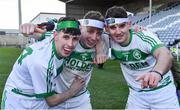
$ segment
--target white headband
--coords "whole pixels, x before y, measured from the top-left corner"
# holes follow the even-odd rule
[[[126,22],[130,21],[129,20],[128,18],[108,18],[105,20],[107,25],[111,25],[118,24]]]
[[[88,19],[80,19],[79,21],[82,27],[83,26],[90,26],[102,29],[104,28],[104,22],[98,20]]]

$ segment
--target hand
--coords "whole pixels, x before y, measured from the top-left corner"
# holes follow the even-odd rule
[[[154,72],[148,72],[145,74],[141,75],[136,78],[137,81],[142,80],[141,87],[144,88],[150,87],[151,88],[157,87],[158,84],[161,79],[161,76],[158,74]]]
[[[75,78],[70,87],[69,91],[72,96],[76,95],[80,90],[84,87],[85,83],[84,79],[79,76],[75,76]]]
[[[134,25],[134,29],[136,33],[137,32],[148,30],[146,28],[138,25]]]
[[[95,57],[93,63],[96,64],[100,64],[105,63],[105,62],[108,58],[108,56],[104,54],[100,54],[96,55],[96,59]]]
[[[46,31],[46,29],[37,28],[39,27],[38,26],[34,24],[30,23],[24,23],[26,24],[22,24],[20,27],[20,32],[25,36],[31,35],[35,33],[45,33]]]

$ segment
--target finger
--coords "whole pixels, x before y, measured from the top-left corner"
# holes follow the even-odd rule
[[[81,83],[83,87],[85,85],[85,81],[84,81]]]
[[[101,62],[100,61],[100,57],[98,57],[100,56],[96,57],[96,64],[100,64]]]
[[[42,34],[46,32],[46,31],[47,30],[43,29],[36,27],[34,31],[38,33],[41,33]]]
[[[104,57],[106,56],[102,56],[101,59],[101,63],[100,61],[101,64],[104,63],[106,58]]]
[[[149,75],[145,75],[144,78],[142,86],[142,88],[147,88],[148,87],[149,79]]]
[[[26,28],[25,24],[23,25],[22,26],[22,33],[24,34],[28,34],[26,32]]]
[[[154,86],[155,77],[152,75],[149,77],[149,87],[153,88]]]
[[[104,59],[103,63],[105,63],[107,61],[108,57],[109,56],[105,56]]]
[[[153,87],[157,87],[158,83],[159,83],[159,80],[157,79],[155,79],[153,85]]]
[[[28,24],[25,28],[25,32],[29,35],[30,33],[30,26]]]
[[[97,64],[96,59],[95,57],[93,60],[93,64]]]
[[[29,27],[30,31],[29,29],[30,34],[33,34],[35,31],[35,26],[31,24],[30,29]]]
[[[141,75],[139,76],[134,80],[139,81],[144,79],[144,75]]]

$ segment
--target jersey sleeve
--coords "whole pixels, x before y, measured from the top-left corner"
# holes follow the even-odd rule
[[[54,86],[52,75],[53,74],[49,72],[48,74],[49,69],[48,71],[47,68],[46,68],[41,64],[38,62],[33,63],[28,65],[29,72],[31,75],[32,82],[34,90],[34,92],[36,95],[36,97],[44,97],[42,98],[47,97],[53,95],[54,91],[53,86]]]
[[[103,52],[104,54],[108,55],[110,46],[109,43],[110,45],[109,41],[110,43],[109,39],[109,35],[107,34],[103,34],[102,33],[101,38],[103,42],[103,48],[102,46]]]
[[[33,87],[34,93],[36,96],[36,97],[40,98],[44,98],[50,96],[54,94],[54,87],[55,85],[53,81],[54,74],[52,73],[54,73],[54,69],[49,67],[48,64],[49,64],[47,60],[39,60],[42,58],[42,54],[44,53],[38,51],[42,51],[43,50],[38,50],[44,45],[41,45],[41,47],[38,43],[43,43],[45,42],[39,42],[37,43],[36,44],[38,45],[33,45],[34,49],[36,47],[37,49],[35,49],[33,55],[32,55],[29,57],[28,58],[27,65],[31,79],[31,82]],[[40,46],[40,47],[37,48],[37,46]]]
[[[139,31],[138,36],[142,39],[143,43],[142,42],[143,46],[147,52],[153,54],[156,49],[164,46],[164,45],[160,40],[157,35],[152,32],[151,33],[148,29],[147,31],[140,32]]]

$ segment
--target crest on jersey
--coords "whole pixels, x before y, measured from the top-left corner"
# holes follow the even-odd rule
[[[81,53],[81,57],[83,61],[87,60],[88,54],[86,53],[82,54]]]
[[[141,57],[141,52],[139,50],[135,50],[133,53],[133,57],[138,60],[141,59],[142,55]]]

